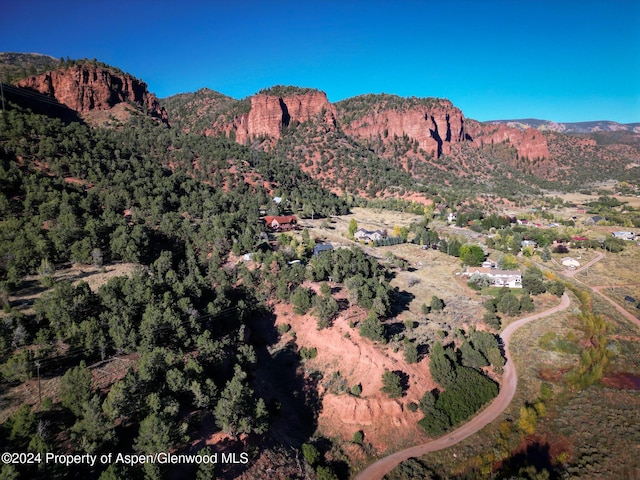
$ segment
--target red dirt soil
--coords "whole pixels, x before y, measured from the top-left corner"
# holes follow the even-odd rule
[[[389,449],[395,450],[404,445],[419,443],[428,439],[417,424],[422,415],[418,412],[410,412],[405,406],[410,402],[417,403],[426,390],[431,390],[436,386],[430,376],[428,358],[410,366],[404,362],[402,351],[394,353],[389,347],[376,344],[360,336],[357,327],[351,329],[349,322],[356,323],[364,318],[366,313],[358,307],[350,307],[339,312],[330,328],[318,330],[316,318],[310,314],[302,316],[294,314],[290,305],[278,304],[274,308],[277,317],[276,325],[290,323],[299,347],[317,348],[317,357],[306,361],[307,371],[319,370],[323,373],[324,381],[320,382],[319,393],[322,399],[322,411],[319,416],[319,430],[326,436],[350,441],[357,430],[363,430],[365,440],[379,453]],[[383,372],[400,370],[409,376],[409,387],[401,399],[391,399],[381,392]],[[358,397],[345,393],[339,395],[326,391],[322,385],[338,371],[346,381],[347,389],[360,383],[363,392]],[[342,291],[333,296],[339,300],[347,295]],[[284,334],[282,341],[290,340],[290,334]]]

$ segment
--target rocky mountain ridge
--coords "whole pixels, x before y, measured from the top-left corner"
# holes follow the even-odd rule
[[[276,143],[281,137],[283,129],[294,123],[300,123],[310,121],[317,121],[327,126],[327,132],[336,127],[336,109],[328,100],[324,92],[311,91],[307,93],[278,96],[260,93],[250,98],[251,105],[249,112],[236,115],[231,123],[225,122],[223,118],[214,123],[208,133],[224,131],[228,136],[232,130],[237,142],[243,144],[249,143],[260,137],[267,137]]]
[[[400,97],[383,95],[366,95],[365,98],[372,100],[371,108],[366,111],[364,115],[355,113],[352,105],[359,102],[359,97],[338,103],[341,126],[346,134],[371,141],[381,137],[384,144],[390,139],[406,136],[417,142],[419,148],[437,157],[450,153],[453,144],[471,139],[465,131],[465,118],[461,111],[446,99],[404,99]]]
[[[149,92],[146,83],[130,75],[115,69],[92,62],[82,62],[25,78],[15,82],[16,87],[34,91],[54,98],[62,104],[81,114],[97,110],[109,110],[121,103],[129,103],[135,105],[151,116],[167,121],[166,111],[160,106],[157,97]]]
[[[159,100],[149,92],[145,83],[113,67],[94,61],[62,61],[57,69],[22,79],[15,84],[24,90],[43,93],[78,112],[87,120],[93,111],[109,117],[130,106],[166,122],[169,116],[173,125],[183,131],[209,136],[227,135],[238,143],[273,152],[295,163],[308,174],[336,193],[377,197],[401,196],[436,186],[458,186],[495,185],[497,178],[525,186],[553,182],[576,185],[601,178],[603,174],[633,182],[640,170],[640,135],[629,130],[601,131],[574,139],[545,127],[553,122],[529,121],[540,129],[526,127],[526,122],[479,122],[465,117],[462,111],[446,98],[408,98],[384,94],[369,94],[331,103],[324,92],[310,88],[275,86],[239,101],[208,88]],[[615,128],[608,122],[593,122],[592,128]]]

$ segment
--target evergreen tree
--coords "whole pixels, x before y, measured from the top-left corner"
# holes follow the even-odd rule
[[[382,377],[383,386],[380,390],[384,393],[390,398],[398,398],[402,396],[403,390],[400,376],[395,372],[385,370]]]
[[[70,410],[77,417],[81,417],[84,407],[84,403],[89,401],[91,397],[92,383],[92,376],[84,361],[82,361],[79,366],[69,369],[62,377],[60,381],[59,393],[62,405]]]
[[[374,341],[385,342],[385,330],[384,326],[374,311],[372,310],[362,322],[359,327],[359,331],[360,335],[364,337]]]

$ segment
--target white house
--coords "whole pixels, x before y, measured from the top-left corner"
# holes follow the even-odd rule
[[[612,232],[612,236],[615,238],[632,241],[636,239],[636,235],[633,232],[623,231]]]
[[[518,270],[503,270],[487,267],[467,267],[467,270],[464,275],[470,277],[475,274],[482,275],[488,277],[491,281],[492,286],[501,287],[518,288],[522,288],[522,273]]]
[[[380,230],[371,231],[361,228],[354,233],[354,239],[361,241],[370,242],[379,241],[386,238],[386,233]]]

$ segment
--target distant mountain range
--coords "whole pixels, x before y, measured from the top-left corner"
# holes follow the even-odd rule
[[[598,132],[610,132],[627,131],[636,133],[640,133],[640,122],[635,123],[621,124],[616,122],[604,120],[598,121],[576,122],[552,122],[554,121],[527,118],[529,119],[499,120],[493,120],[484,123],[501,124],[505,124],[510,127],[522,129],[530,128],[534,128],[541,131],[551,131],[561,133],[580,134]]]

